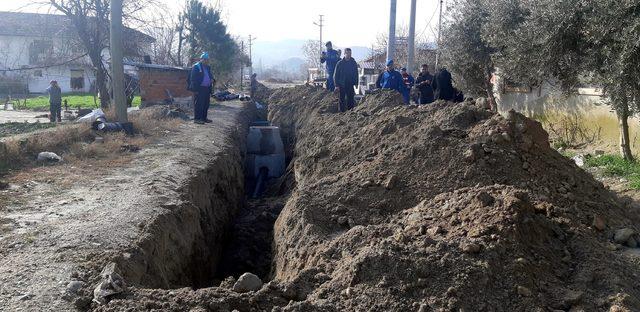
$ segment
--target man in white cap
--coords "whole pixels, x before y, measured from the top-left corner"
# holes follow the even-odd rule
[[[198,124],[208,123],[212,122],[207,116],[210,105],[211,95],[215,84],[215,80],[209,65],[209,56],[207,52],[203,52],[200,58],[200,61],[195,64],[192,69],[189,78],[189,90],[194,92],[194,122]]]

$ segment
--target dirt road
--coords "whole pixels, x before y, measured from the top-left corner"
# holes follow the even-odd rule
[[[178,130],[147,146],[132,158],[131,162],[114,167],[97,167],[88,161],[84,169],[67,165],[37,168],[9,179],[10,189],[1,192],[8,203],[0,203],[0,311],[72,311],[89,308],[93,290],[99,279],[99,273],[108,262],[127,263],[120,266],[120,272],[129,283],[154,287],[168,287],[185,286],[199,282],[197,276],[207,277],[207,272],[188,271],[200,262],[215,261],[217,253],[206,250],[204,238],[212,240],[220,239],[222,228],[203,228],[199,221],[204,214],[223,225],[243,199],[241,152],[238,140],[242,140],[246,126],[245,105],[239,102],[228,102],[211,110],[213,123],[205,126],[184,123]],[[174,240],[182,242],[178,244],[166,243]],[[220,211],[215,207],[226,207]]]

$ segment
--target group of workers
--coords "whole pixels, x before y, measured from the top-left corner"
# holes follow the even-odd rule
[[[386,70],[380,73],[376,82],[376,88],[397,90],[402,96],[406,105],[411,102],[411,90],[415,87],[419,93],[416,104],[428,104],[438,100],[453,101],[462,95],[453,87],[451,74],[444,68],[440,69],[435,76],[430,73],[428,65],[423,63],[419,76],[416,80],[404,67],[397,71],[393,60],[386,60]],[[355,88],[359,82],[358,65],[352,56],[352,52],[350,48],[345,49],[345,55],[341,60],[341,51],[333,49],[332,44],[329,40],[326,44],[326,50],[322,54],[320,61],[326,64],[327,77],[326,86],[328,90],[339,93],[339,108],[341,113],[354,107],[355,103]]]
[[[411,102],[411,90],[415,87],[419,93],[416,104],[428,104],[438,100],[454,101],[460,95],[453,86],[451,74],[444,68],[440,69],[436,75],[432,75],[427,64],[423,64],[416,80],[404,67],[398,72],[395,67],[394,61],[390,59],[386,63],[386,70],[379,74],[376,83],[377,89],[388,89],[395,90],[401,94],[406,105]],[[326,64],[327,75],[326,88],[330,91],[339,93],[339,110],[343,112],[352,109],[355,105],[355,88],[359,83],[358,64],[352,56],[351,48],[346,48],[343,58],[341,51],[333,49],[331,41],[326,43],[326,51],[322,52],[320,62]],[[205,52],[200,57],[199,61],[192,68],[188,81],[188,89],[194,93],[194,122],[200,124],[210,123],[212,121],[206,117],[210,104],[210,98],[215,85],[215,81],[209,65],[209,55]],[[257,83],[255,73],[251,78],[251,88],[252,94]]]

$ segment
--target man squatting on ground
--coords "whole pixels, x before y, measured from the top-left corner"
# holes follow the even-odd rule
[[[346,48],[345,51],[345,57],[337,63],[335,70],[334,79],[336,87],[336,92],[339,92],[339,110],[342,112],[352,109],[355,105],[355,86],[357,86],[359,81],[358,72],[358,65],[352,57],[352,52],[350,48]]]
[[[61,122],[61,110],[62,102],[61,89],[58,85],[57,80],[50,80],[50,86],[45,90],[49,93],[50,115],[50,122]]]
[[[207,52],[205,52],[200,56],[200,61],[193,65],[189,78],[189,90],[194,92],[194,122],[198,124],[209,123],[213,121],[207,118],[209,108],[210,108],[211,95],[215,84],[215,80],[209,65],[209,56]]]
[[[332,92],[335,90],[334,77],[335,69],[337,64],[340,59],[340,54],[341,54],[340,50],[333,50],[331,40],[326,43],[327,52],[322,52],[321,60],[320,58],[321,63],[326,63],[327,76],[327,80],[326,85],[327,89]]]

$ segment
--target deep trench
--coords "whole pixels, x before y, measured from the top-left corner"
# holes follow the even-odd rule
[[[137,243],[138,252],[120,262],[126,280],[132,284],[140,287],[170,289],[188,287],[195,289],[218,286],[221,281],[230,276],[237,278],[245,272],[250,272],[257,275],[265,282],[271,279],[273,235],[274,224],[284,205],[286,190],[282,188],[282,179],[271,179],[266,182],[259,198],[251,198],[256,181],[244,174],[244,148],[246,132],[240,131],[233,140],[238,145],[225,157],[218,158],[193,178],[183,192],[185,203],[174,208],[170,213],[160,216],[149,229],[146,238]],[[287,159],[287,166],[291,160]]]

